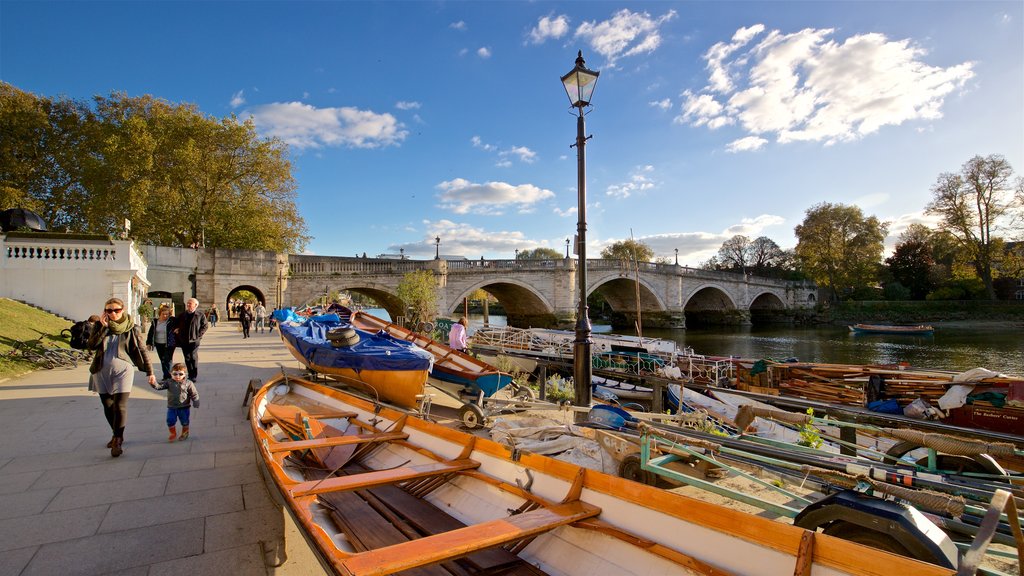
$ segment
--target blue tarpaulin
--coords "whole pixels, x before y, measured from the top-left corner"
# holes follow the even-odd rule
[[[305,358],[310,366],[342,368],[349,368],[357,371],[366,370],[390,370],[394,371],[429,370],[433,360],[433,355],[412,343],[397,339],[384,332],[372,333],[353,328],[348,323],[341,323],[337,315],[329,314],[305,319],[295,316],[279,323],[282,335]],[[327,333],[336,328],[350,328],[358,334],[359,342],[351,346],[333,347],[326,337]],[[292,323],[296,320],[305,320],[300,324]]]

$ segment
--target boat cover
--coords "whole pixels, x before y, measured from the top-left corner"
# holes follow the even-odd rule
[[[357,371],[368,370],[411,371],[431,369],[433,355],[414,344],[397,339],[385,332],[372,333],[354,328],[350,324],[341,322],[337,315],[328,314],[306,319],[300,323],[289,321],[280,323],[281,333],[299,352],[309,365],[320,367],[349,368]],[[334,348],[326,338],[327,332],[337,328],[351,328],[360,336],[359,342],[351,346]]]

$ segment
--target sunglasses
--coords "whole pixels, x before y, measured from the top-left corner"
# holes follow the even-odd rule
[[[171,373],[172,376],[185,376],[186,374],[186,372],[173,371]]]
[[[115,309],[107,308],[103,310],[109,314],[117,313],[121,312],[124,308],[117,308]]]

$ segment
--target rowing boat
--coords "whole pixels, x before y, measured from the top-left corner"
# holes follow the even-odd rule
[[[433,359],[431,354],[412,343],[400,340],[386,333],[370,332],[353,328],[333,314],[310,317],[297,323],[294,319],[279,321],[281,338],[287,349],[299,362],[310,370],[342,383],[358,386],[380,399],[404,408],[415,408],[422,398]]]
[[[334,574],[349,576],[385,575],[403,571],[416,576],[482,575],[487,574],[583,576],[602,572],[620,575],[747,574],[884,575],[951,576],[953,571],[814,532],[518,450],[429,422],[326,386],[281,375],[256,391],[248,413],[264,480],[299,527],[324,567]]]
[[[355,328],[371,332],[383,331],[400,340],[411,342],[434,356],[434,361],[429,375],[435,379],[463,386],[469,394],[475,397],[480,392],[485,397],[489,397],[512,382],[512,375],[502,372],[488,363],[453,349],[425,335],[386,321],[362,311],[356,311],[351,314],[350,321]]]
[[[908,335],[923,336],[932,335],[934,331],[933,327],[929,325],[906,326],[896,325],[884,325],[856,324],[849,327],[852,332],[856,334],[873,334],[896,335]]]

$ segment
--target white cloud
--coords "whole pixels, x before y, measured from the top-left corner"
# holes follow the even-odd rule
[[[553,16],[549,15],[540,18],[537,24],[529,33],[530,41],[534,44],[539,44],[545,42],[548,38],[556,39],[560,38],[568,32],[569,18],[565,15]]]
[[[298,102],[287,102],[256,106],[248,110],[262,133],[280,138],[289,145],[298,148],[318,148],[326,146],[345,146],[353,148],[376,148],[399,144],[408,134],[403,125],[389,113],[377,113],[352,107],[320,108]]]
[[[436,186],[441,192],[439,196],[442,208],[450,210],[458,214],[474,213],[478,214],[501,215],[506,207],[515,206],[517,210],[529,209],[535,203],[554,197],[554,192],[528,184],[513,185],[503,182],[472,183],[460,177],[450,181],[442,182]]]
[[[679,250],[679,265],[697,266],[717,253],[723,242],[738,234],[754,238],[764,235],[764,229],[786,223],[782,217],[764,214],[753,218],[744,218],[740,223],[729,226],[721,232],[699,232],[669,233],[646,236],[635,238],[651,247],[657,257],[667,258],[671,263],[675,261],[675,249]],[[598,250],[623,239],[610,238],[600,242]]]
[[[396,109],[405,110],[420,109],[422,105],[418,102],[414,101],[398,101],[395,105]]]
[[[760,149],[767,143],[766,139],[756,136],[750,136],[738,139],[728,144],[726,148],[728,152],[733,153],[747,151],[754,151]]]
[[[513,156],[517,158],[522,162],[527,163],[533,163],[536,159],[536,153],[527,147],[523,146],[515,146],[507,150],[499,152],[499,156],[505,157],[506,156]]]
[[[653,107],[659,108],[663,110],[667,110],[671,108],[672,104],[671,99],[667,98],[657,101],[652,101],[648,104]]]
[[[534,248],[540,245],[547,245],[546,241],[529,240],[521,231],[494,231],[476,227],[468,224],[446,220],[424,221],[425,233],[421,241],[390,245],[387,249],[391,252],[398,253],[401,248],[406,255],[433,258],[435,251],[435,238],[440,238],[440,254],[445,255],[460,255],[474,260],[482,256],[493,258],[513,258],[516,250],[525,250]]]
[[[578,207],[574,206],[564,210],[557,207],[554,208],[553,211],[555,214],[561,217],[565,217],[574,216],[578,211]]]
[[[780,143],[803,141],[821,142],[827,145],[860,139],[886,126],[917,120],[934,120],[942,117],[941,109],[947,96],[962,88],[974,75],[972,62],[966,62],[945,68],[928,65],[922,59],[927,53],[909,40],[891,40],[879,33],[860,34],[837,40],[832,29],[805,29],[790,35],[758,25],[738,29],[729,42],[717,42],[704,54],[709,84],[698,94],[684,92],[684,104],[676,121],[712,129],[737,123],[749,136],[730,143],[730,151],[757,150],[772,136]]]
[[[629,180],[623,183],[610,185],[606,190],[606,195],[624,199],[635,193],[642,192],[654,188],[655,184],[650,178],[650,174],[654,172],[654,167],[649,165],[636,167],[630,174]]]
[[[499,159],[495,166],[502,167],[508,167],[512,165],[511,158],[517,158],[520,162],[527,163],[533,163],[537,156],[536,152],[524,146],[513,146],[507,149],[501,150],[495,145],[483,142],[479,136],[473,136],[471,139],[472,146],[487,152],[497,152]]]
[[[859,197],[853,200],[852,204],[863,209],[875,207],[883,205],[890,200],[890,196],[888,193],[880,192],[875,193],[870,193]]]
[[[611,19],[599,22],[584,22],[577,29],[573,37],[587,41],[593,49],[605,58],[609,67],[614,67],[618,58],[633,56],[639,54],[653,52],[661,44],[660,27],[675,17],[676,13],[673,9],[658,18],[653,18],[646,12],[633,12],[628,9],[623,9],[613,15]]]
[[[246,101],[244,97],[244,90],[240,90],[231,97],[230,104],[231,108],[237,108],[240,106],[244,105]]]
[[[472,146],[487,151],[493,151],[497,149],[497,147],[493,145],[489,144],[483,142],[479,136],[473,136],[471,139]]]
[[[449,28],[460,31],[464,31],[468,29],[467,25],[464,21],[460,21],[454,22],[449,25]]]
[[[490,58],[492,54],[490,47],[480,47],[476,52],[479,57],[485,59]]]

